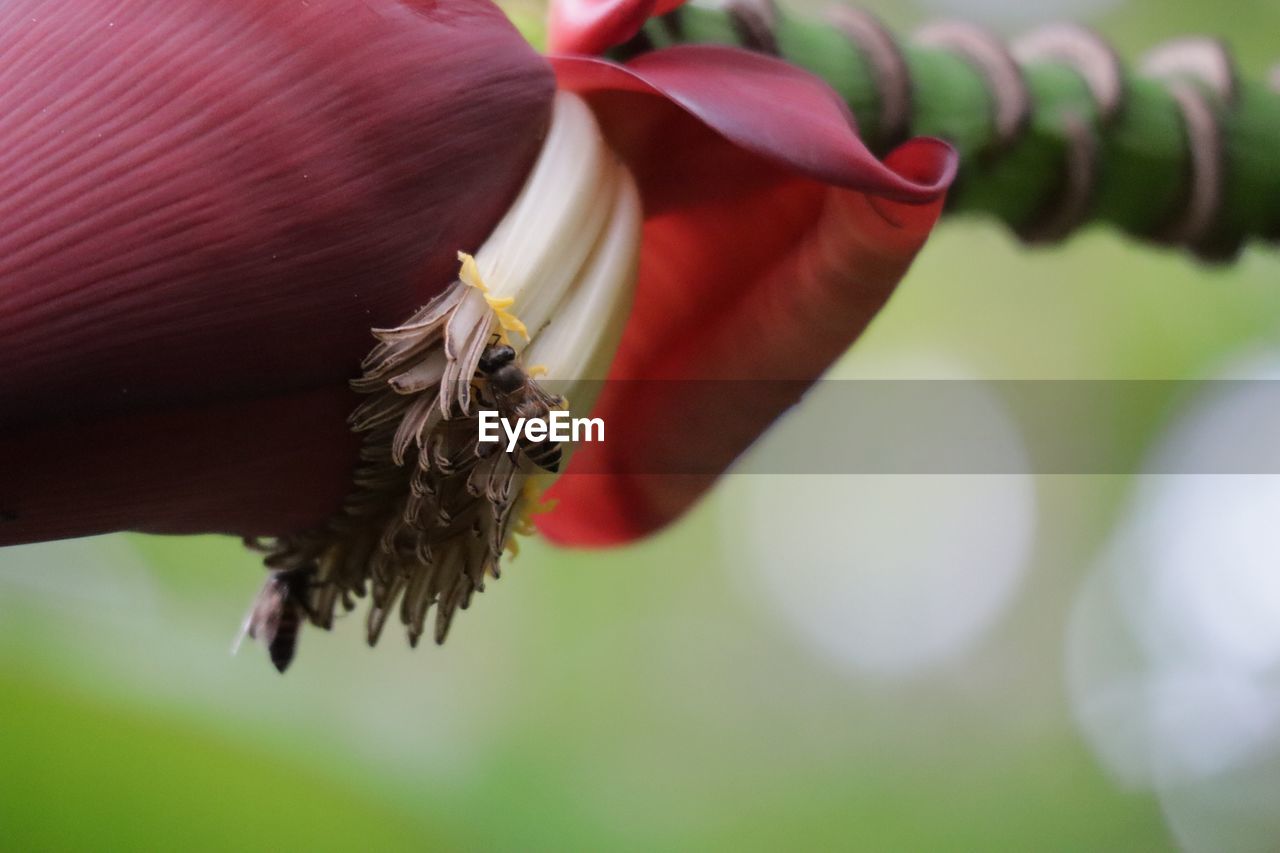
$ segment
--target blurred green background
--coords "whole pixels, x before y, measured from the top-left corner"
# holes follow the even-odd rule
[[[732,477],[680,525],[641,545],[608,553],[566,553],[533,541],[456,625],[447,646],[410,652],[391,630],[376,651],[362,645],[360,617],[348,618],[332,635],[306,631],[289,677],[279,678],[258,646],[227,652],[263,571],[233,539],[117,536],[0,551],[0,847],[9,850],[106,848],[639,849],[1093,850],[1280,849],[1265,791],[1278,780],[1273,659],[1209,667],[1241,678],[1200,693],[1173,729],[1201,763],[1152,762],[1179,749],[1147,732],[1151,642],[1135,653],[1127,688],[1095,703],[1099,665],[1117,661],[1122,642],[1089,652],[1117,544],[1162,486],[1127,477]],[[1232,268],[1214,269],[1092,230],[1059,249],[1028,251],[984,221],[946,221],[891,304],[837,374],[995,378],[1203,378],[1280,347],[1280,257],[1253,247]],[[868,4],[899,29],[940,14],[974,17],[1009,33],[1050,18],[1075,18],[1097,25],[1131,57],[1160,40],[1192,31],[1224,35],[1254,75],[1280,56],[1280,7],[1269,0],[1061,0],[933,0]],[[1115,420],[1080,412],[1083,427],[1118,434],[1140,456],[1163,440],[1174,423],[1164,408]],[[994,400],[989,415],[1016,438],[1019,423]],[[1209,540],[1204,571],[1224,571]],[[536,5],[511,8],[532,29]],[[1126,584],[1127,615],[1145,599]],[[1263,534],[1233,529],[1243,548]],[[1215,711],[1224,695],[1238,716]],[[1186,724],[1206,716],[1218,730]],[[1162,697],[1158,711],[1185,707]]]

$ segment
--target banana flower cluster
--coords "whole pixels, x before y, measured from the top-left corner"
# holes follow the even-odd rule
[[[715,474],[657,474],[688,458],[700,473],[724,470],[796,397],[758,393],[746,379],[814,380],[854,341],[890,295],[933,227],[956,166],[953,149],[934,139],[912,139],[880,161],[865,148],[845,105],[822,81],[779,60],[714,45],[668,48],[619,64],[599,55],[666,8],[649,3],[576,0],[553,7],[550,55],[537,54],[488,0],[227,0],[205,4],[156,0],[12,0],[0,12],[0,501],[0,545],[124,530],[237,533],[267,549],[269,566],[314,572],[308,614],[327,625],[336,604],[371,593],[370,639],[396,607],[415,641],[435,604],[437,637],[497,569],[514,533],[533,524],[557,543],[597,546],[627,542],[673,521],[710,487]],[[572,402],[608,423],[608,441],[578,447],[544,496],[533,468],[512,454],[476,454],[472,419],[483,393],[478,359],[499,339]],[[714,397],[692,395],[688,380],[725,380]],[[638,399],[625,391],[633,380],[650,389]]]

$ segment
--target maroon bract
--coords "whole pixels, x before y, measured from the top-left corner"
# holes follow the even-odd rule
[[[678,47],[622,64],[574,52],[538,58],[488,2],[317,1],[309,6],[258,0],[176,6],[157,0],[10,4],[0,30],[0,212],[0,544],[127,529],[272,537],[273,567],[316,567],[313,619],[326,625],[336,601],[372,589],[371,640],[403,592],[402,617],[416,640],[427,606],[441,605],[436,638],[496,567],[525,499],[519,461],[475,452],[475,437],[459,439],[484,345],[495,332],[579,380],[595,369],[615,380],[814,379],[856,338],[892,292],[933,226],[956,167],[954,150],[936,139],[910,140],[881,162],[861,143],[845,104],[818,78],[777,60],[724,47]],[[640,400],[607,383],[595,410],[610,426],[608,442],[580,447],[552,491],[557,507],[536,521],[557,542],[600,546],[642,536],[679,516],[715,478],[652,473],[690,459],[696,471],[722,471],[796,398],[796,393],[748,394],[749,382],[729,382],[714,400],[690,395],[687,382],[656,382]],[[634,33],[653,4],[554,4],[552,45],[598,51]],[[604,182],[580,181],[574,215],[564,213],[578,153],[556,157],[555,145],[579,145]],[[375,327],[382,342],[363,363],[357,443],[346,421],[359,400],[349,389]],[[536,257],[535,270],[512,269],[513,259]]]

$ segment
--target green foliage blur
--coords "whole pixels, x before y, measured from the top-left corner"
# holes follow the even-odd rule
[[[0,849],[606,849],[1161,850],[1174,844],[1153,795],[1123,787],[1105,772],[1073,726],[1063,675],[1064,635],[1074,594],[1122,508],[1130,484],[1117,477],[1038,477],[1035,543],[1025,577],[998,616],[958,655],[909,674],[860,673],[814,650],[741,566],[745,499],[762,489],[786,489],[799,514],[810,510],[796,481],[734,476],[677,527],[633,548],[596,554],[563,552],[533,541],[459,620],[446,647],[410,650],[393,629],[375,651],[363,646],[359,615],[329,634],[307,631],[289,676],[279,678],[258,646],[227,653],[263,572],[232,539],[119,536],[0,551]],[[1280,344],[1280,258],[1251,247],[1232,268],[1213,269],[1094,230],[1058,249],[1029,251],[983,220],[945,221],[884,315],[850,355],[850,363],[928,356],[992,378],[1199,378],[1242,351]],[[1009,31],[1040,20],[1084,17],[1132,56],[1162,39],[1193,31],[1225,35],[1251,74],[1280,58],[1280,6],[1261,0],[1093,0],[1089,3],[937,0],[904,4],[879,0],[870,6],[900,29],[940,14],[970,15]],[[1162,411],[1094,427],[1118,431],[1140,452],[1162,429]],[[896,518],[900,536],[928,540],[939,520],[926,514]],[[512,6],[525,31],[537,32],[537,6]],[[904,608],[906,625],[924,618]]]

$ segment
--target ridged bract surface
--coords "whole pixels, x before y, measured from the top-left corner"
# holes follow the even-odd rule
[[[126,411],[275,394],[341,383],[356,374],[373,326],[395,325],[455,277],[457,250],[477,247],[520,186],[545,130],[553,84],[549,70],[494,7],[478,0],[400,3],[396,0],[48,0],[8,0],[0,5],[0,366],[0,425],[34,425],[59,415]]]

